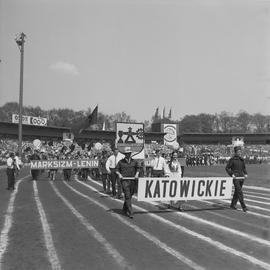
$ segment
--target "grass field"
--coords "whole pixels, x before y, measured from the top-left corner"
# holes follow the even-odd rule
[[[248,178],[246,180],[244,185],[257,186],[270,188],[270,165],[268,164],[262,164],[260,165],[247,165]],[[212,177],[227,176],[224,165],[218,165],[214,166],[204,166],[186,167],[184,176],[187,177],[191,176],[194,177],[207,177],[211,176]]]

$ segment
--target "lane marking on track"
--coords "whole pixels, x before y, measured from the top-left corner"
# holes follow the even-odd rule
[[[63,196],[52,182],[50,182],[51,185],[53,189],[56,194],[64,203],[70,210],[78,219],[82,225],[84,225],[91,234],[106,250],[109,255],[113,257],[113,258],[119,266],[119,268],[124,269],[133,269],[133,267],[128,264],[128,263],[122,255],[110,244],[100,232],[96,230],[94,226],[92,226],[82,214],[76,210],[70,202]]]
[[[9,239],[8,235],[12,225],[13,221],[14,204],[18,190],[20,183],[26,178],[30,176],[28,175],[18,180],[17,181],[15,185],[15,189],[11,194],[7,209],[5,216],[5,219],[3,228],[0,235],[0,270],[2,269],[2,267],[3,257],[7,249],[9,243]]]
[[[261,187],[255,186],[251,186],[245,185],[244,189],[253,189],[257,190],[266,191],[270,192],[270,189],[268,188]]]
[[[245,214],[252,215],[268,219],[270,219],[270,216],[265,215],[254,212],[248,211],[248,213],[242,213]],[[230,209],[230,204],[227,204],[225,205],[221,203],[214,203],[215,204],[220,204],[220,205],[229,209]],[[204,200],[200,202],[202,202],[210,205],[214,205],[213,204],[213,201],[208,201]],[[238,209],[237,210],[233,210],[233,211],[237,211],[242,212],[242,210]],[[224,202],[230,203],[228,201],[224,200]],[[250,206],[247,207],[251,208]]]
[[[247,190],[244,190],[244,193],[248,195],[250,194],[262,196],[262,198],[266,199],[270,199],[270,194],[267,194],[259,192],[255,192]]]
[[[253,205],[248,205],[248,208],[252,208],[268,212],[270,212],[270,209],[265,208]],[[244,214],[252,214],[254,215],[259,213],[255,213],[251,211],[249,211],[246,213]],[[228,205],[230,205],[230,201],[226,200],[220,200],[220,201],[228,203]],[[267,215],[258,214],[265,217],[270,218],[270,216],[265,216]]]
[[[111,212],[110,212],[113,216],[129,227],[143,236],[147,239],[152,242],[157,246],[176,258],[193,269],[200,270],[206,269],[204,268],[186,257],[182,254],[176,250],[170,247],[166,244],[154,236],[150,234],[145,231],[127,220],[118,214]],[[86,195],[80,192],[72,187],[68,184],[64,182],[64,184],[68,187],[74,192],[80,196],[86,199],[100,207],[106,211],[110,211],[110,208],[100,203],[94,199],[90,198]]]
[[[148,215],[180,231],[190,235],[203,241],[208,243],[208,244],[213,246],[234,256],[237,256],[263,268],[264,269],[270,269],[270,264],[258,259],[243,252],[239,251],[211,238],[191,230],[183,226],[174,223],[159,216],[155,214],[150,213],[145,209],[136,205],[133,207],[141,211],[148,213]],[[100,192],[95,188],[85,183],[79,181],[75,179],[77,182],[83,185],[96,192],[105,196],[102,192]],[[122,201],[118,199],[114,199],[114,200],[122,203]]]
[[[181,217],[192,220],[198,223],[213,227],[215,229],[220,230],[239,236],[251,241],[270,247],[270,241],[268,241],[266,240],[250,234],[241,232],[237,230],[230,228],[227,227],[211,221],[205,220],[205,219],[194,216],[192,214],[184,212],[173,212],[176,214],[181,215]],[[160,203],[154,202],[147,202],[150,204],[154,205],[158,205]],[[101,184],[97,183],[97,184],[101,186]],[[135,195],[134,198],[137,198]]]
[[[262,201],[260,202],[270,201],[270,198],[268,197],[263,197],[255,195],[251,195],[250,193],[245,193],[245,197],[250,198],[251,197],[252,198],[256,198],[264,200]]]
[[[245,198],[246,202],[247,201],[253,202],[266,205],[270,205],[270,203],[269,202],[265,202],[251,199]]]
[[[213,215],[228,219],[235,222],[240,222],[238,217],[237,219],[232,217],[230,217],[226,215],[220,214],[213,212],[210,211],[212,210],[206,210],[209,212]],[[254,227],[257,229],[259,228],[263,230],[268,230],[268,227],[263,227],[250,223],[246,222],[242,222],[240,223],[244,223],[244,224],[249,226]],[[205,203],[212,206],[214,204],[216,204],[212,201],[207,201],[203,200],[199,202]],[[269,216],[261,215],[262,214],[253,213],[249,212],[249,214],[251,214],[262,217],[270,218]],[[102,187],[102,184],[95,181],[91,179],[90,180],[91,182]],[[197,207],[190,204],[188,204],[189,207],[193,209],[201,209]],[[221,205],[222,207],[229,208],[228,206]],[[134,197],[136,197],[135,195]]]
[[[50,263],[53,270],[60,270],[61,268],[60,260],[59,260],[54,244],[53,239],[48,221],[47,220],[46,214],[39,198],[39,195],[37,186],[36,181],[33,181],[34,197],[38,210],[42,226],[45,243],[47,251],[47,255]]]

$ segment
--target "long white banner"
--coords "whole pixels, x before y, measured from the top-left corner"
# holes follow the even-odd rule
[[[182,200],[199,200],[222,199],[230,199],[232,194],[232,185],[233,181],[231,177],[193,177],[191,178],[140,178],[138,185],[138,201],[159,201]]]

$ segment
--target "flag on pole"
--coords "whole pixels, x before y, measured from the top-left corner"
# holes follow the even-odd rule
[[[92,125],[97,124],[98,110],[98,106],[97,104],[93,111],[87,118],[85,122],[84,127],[79,130],[79,134],[85,129]]]
[[[93,111],[88,117],[88,126],[90,126],[94,124],[97,124],[98,110],[98,104]]]

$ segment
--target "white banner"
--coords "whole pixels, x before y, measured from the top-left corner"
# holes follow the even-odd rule
[[[115,144],[117,148],[118,148],[120,153],[123,153],[125,147],[130,147],[132,151],[132,157],[135,159],[144,159],[144,124],[142,123],[116,123],[116,140]]]
[[[163,124],[163,132],[167,134],[164,135],[164,144],[169,145],[174,145],[175,142],[177,142],[177,125],[175,124]]]
[[[28,116],[22,115],[22,124],[27,125],[43,126],[47,126],[47,118],[37,117],[32,116]],[[19,115],[17,114],[12,114],[12,123],[19,123]]]
[[[230,199],[232,192],[232,185],[233,181],[231,177],[193,177],[191,178],[140,178],[138,185],[138,201],[159,201],[182,200],[200,200],[223,199]]]

